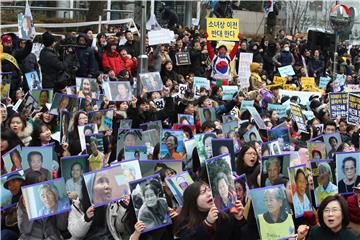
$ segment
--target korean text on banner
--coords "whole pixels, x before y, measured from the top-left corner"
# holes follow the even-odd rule
[[[347,122],[351,124],[359,124],[360,122],[360,96],[355,94],[349,93],[348,100],[348,109]]]
[[[345,117],[347,116],[347,103],[348,93],[329,93],[330,112],[331,116],[332,119],[336,119],[338,117],[336,116]]]
[[[207,18],[207,26],[208,40],[213,41],[227,40],[228,41],[238,41],[238,35],[240,28],[239,19],[225,18]]]
[[[312,91],[315,86],[315,78],[311,77],[302,77],[301,80],[302,89],[305,91]]]
[[[300,106],[296,104],[290,103],[291,113],[293,119],[297,124],[299,132],[301,132],[308,133],[307,128],[307,126],[305,118],[301,110],[301,108]]]
[[[251,87],[250,86],[250,84],[249,79],[251,74],[250,67],[251,62],[252,64],[253,58],[253,53],[240,53],[239,61],[238,74],[239,75],[238,79],[240,84],[240,88],[242,89]]]

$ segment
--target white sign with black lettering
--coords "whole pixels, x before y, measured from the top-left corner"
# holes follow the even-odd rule
[[[186,84],[179,84],[179,93],[182,95],[184,95],[187,89],[188,88]]]
[[[165,106],[165,102],[163,98],[159,98],[161,99],[155,99],[154,102],[157,108],[159,109],[163,109]]]

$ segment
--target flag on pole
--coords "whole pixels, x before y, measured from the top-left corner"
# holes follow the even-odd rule
[[[264,2],[264,7],[265,17],[267,17],[269,13],[274,11],[274,1],[276,0],[267,0],[265,1]]]

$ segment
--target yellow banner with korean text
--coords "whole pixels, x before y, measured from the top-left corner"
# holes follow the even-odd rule
[[[238,34],[240,30],[240,24],[239,19],[227,18],[207,18],[206,27],[208,35],[208,40],[213,41],[218,41],[222,40],[231,41],[238,41]]]

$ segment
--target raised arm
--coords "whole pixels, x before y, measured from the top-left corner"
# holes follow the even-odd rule
[[[206,42],[208,54],[211,60],[213,60],[215,56],[215,54],[210,42],[210,41],[207,40]],[[208,37],[208,33],[205,33],[205,38],[207,39]]]
[[[236,43],[233,48],[229,55],[231,60],[233,60],[237,53],[239,46],[239,42],[236,42]],[[239,32],[238,37],[239,41],[241,39],[241,35]]]

